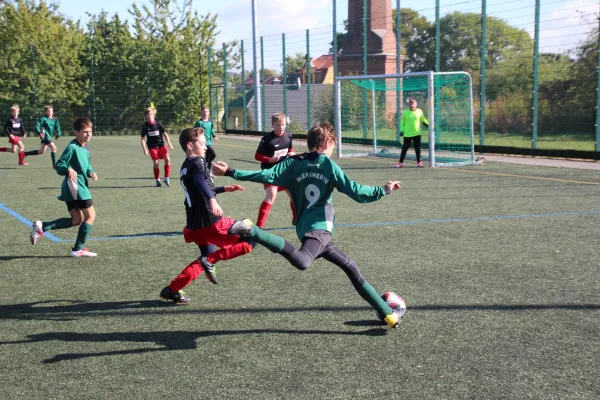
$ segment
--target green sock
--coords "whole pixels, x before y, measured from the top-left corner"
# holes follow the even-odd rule
[[[358,291],[358,292],[363,299],[364,299],[375,309],[382,319],[386,316],[392,314],[393,310],[381,297],[376,291],[366,280]]]
[[[284,249],[285,240],[278,236],[265,231],[253,225],[250,236],[250,239],[255,242],[262,245],[267,248],[271,251],[275,253],[279,253]]]
[[[75,244],[73,248],[72,249],[73,251],[77,251],[83,249],[92,230],[92,225],[88,223],[82,222],[79,228]]]
[[[54,221],[48,222],[42,222],[42,228],[44,232],[54,229],[54,230],[59,229],[65,229],[69,228],[73,226],[71,218],[61,218]]]

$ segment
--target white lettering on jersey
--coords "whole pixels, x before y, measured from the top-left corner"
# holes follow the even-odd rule
[[[148,136],[158,136],[160,135],[160,131],[156,130],[158,131],[150,131],[148,132]]]
[[[20,128],[21,124],[19,123],[14,123],[13,122],[12,127],[16,129]]]
[[[299,182],[307,178],[319,179],[327,184],[329,181],[329,179],[323,175],[319,173],[315,172],[307,172],[309,173],[304,173],[297,177],[297,182]]]
[[[285,149],[277,150],[274,152],[274,156],[277,157],[282,157],[288,154],[288,150],[287,148]]]
[[[275,144],[274,147],[279,147],[279,144]]]

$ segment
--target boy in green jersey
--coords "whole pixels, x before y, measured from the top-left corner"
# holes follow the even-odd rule
[[[41,142],[40,148],[37,152],[37,154],[44,154],[48,146],[51,150],[51,157],[53,168],[56,164],[56,154],[57,149],[53,141],[53,135],[57,139],[62,135],[60,121],[54,117],[53,110],[53,106],[49,105],[44,107],[44,112],[46,116],[41,118],[37,121],[35,131],[40,136]],[[35,155],[34,151],[25,153],[25,155]]]
[[[207,105],[203,105],[201,111],[201,119],[194,124],[194,128],[200,128],[204,129],[205,136],[207,149],[205,158],[208,166],[210,166],[216,157],[216,153],[213,148],[212,143],[213,137],[216,143],[219,140],[215,132],[213,123],[210,119],[210,110]]]
[[[273,252],[281,254],[297,269],[304,270],[313,263],[315,259],[321,257],[333,263],[342,269],[349,278],[358,294],[370,304],[390,327],[397,327],[406,309],[393,310],[361,275],[357,263],[333,244],[332,237],[334,226],[334,211],[331,200],[333,190],[336,189],[358,202],[363,203],[375,201],[400,188],[400,182],[390,180],[383,186],[368,186],[359,184],[349,179],[339,166],[330,157],[337,141],[330,124],[322,124],[308,130],[307,143],[310,152],[289,157],[269,169],[258,171],[245,171],[230,169],[226,163],[220,161],[213,165],[213,173],[220,176],[225,175],[236,179],[280,186],[288,190],[296,209],[297,215],[296,233],[302,244],[299,250],[285,239],[262,230],[246,219],[238,221],[229,229],[229,233],[263,245]]]
[[[87,145],[92,136],[92,122],[86,118],[78,118],[74,123],[74,129],[75,139],[70,142],[57,162],[55,169],[58,174],[65,177],[62,184],[61,193],[58,199],[65,202],[71,218],[62,218],[49,222],[44,222],[37,220],[33,223],[32,230],[30,237],[32,245],[35,245],[40,236],[52,229],[65,229],[74,226],[79,226],[76,242],[70,254],[73,257],[94,257],[98,255],[85,248],[85,244],[92,230],[92,225],[96,216],[90,192],[88,188],[88,177],[97,182],[98,177],[90,164],[90,154]]]
[[[414,99],[409,99],[409,108],[402,113],[400,129],[404,137],[404,141],[399,162],[395,166],[395,168],[402,168],[404,160],[408,150],[413,143],[417,161],[417,165],[420,169],[424,166],[421,160],[421,122],[428,128],[429,124],[421,109],[417,108],[417,101]]]

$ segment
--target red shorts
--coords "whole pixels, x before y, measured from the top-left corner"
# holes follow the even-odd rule
[[[240,236],[236,235],[229,235],[228,231],[235,221],[228,217],[223,217],[215,224],[208,227],[197,229],[190,229],[185,227],[183,231],[184,239],[186,243],[195,243],[198,245],[204,245],[213,244],[221,248],[228,247],[240,241]]]
[[[278,188],[277,192],[285,191],[286,189],[284,187],[280,187],[275,185],[267,184],[263,184],[265,190],[266,189],[270,187],[276,187]]]
[[[9,138],[9,143],[12,145],[18,145],[19,141],[20,143],[20,138],[18,136],[14,135],[13,134],[13,139]]]
[[[149,149],[149,153],[152,160],[156,161],[157,160],[165,159],[169,154],[168,150],[166,146],[161,146],[163,147]]]

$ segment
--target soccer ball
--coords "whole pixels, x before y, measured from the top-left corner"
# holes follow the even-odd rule
[[[406,310],[406,303],[404,299],[400,296],[393,292],[388,291],[383,293],[381,297],[393,310],[397,312],[402,316]]]

